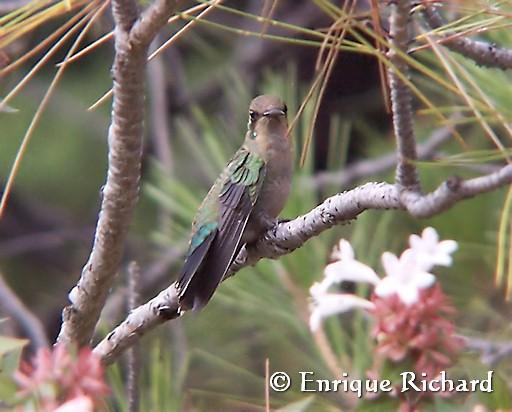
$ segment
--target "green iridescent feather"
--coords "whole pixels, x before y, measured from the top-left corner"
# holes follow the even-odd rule
[[[256,202],[258,193],[264,176],[264,161],[256,154],[251,153],[243,146],[233,157],[224,171],[219,177],[212,187],[199,208],[192,226],[192,236],[188,253],[189,257],[196,248],[202,244],[208,236],[218,228],[219,221],[220,203],[219,199],[232,184],[237,184],[246,186],[253,206]]]

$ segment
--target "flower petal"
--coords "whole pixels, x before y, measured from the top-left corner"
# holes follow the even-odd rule
[[[415,234],[411,234],[409,238],[409,243],[412,249],[414,249],[421,248],[422,242],[422,241],[421,237]]]
[[[422,237],[423,241],[430,245],[435,245],[438,243],[439,237],[437,231],[432,227],[428,227],[424,229],[422,233]]]
[[[439,243],[438,247],[445,253],[450,254],[454,252],[458,249],[458,245],[456,241],[452,240],[444,240],[440,242]]]
[[[395,277],[388,276],[384,278],[376,285],[375,292],[378,296],[383,297],[387,297],[395,293],[400,286],[400,285],[399,281],[398,283]]]
[[[53,412],[93,412],[93,408],[94,406],[92,401],[89,397],[85,396],[79,396],[68,401],[63,404]]]
[[[355,256],[354,251],[351,245],[348,241],[344,239],[340,239],[337,246],[334,249],[331,255],[332,259],[339,260],[354,260]]]
[[[400,270],[400,267],[399,260],[396,255],[390,252],[384,252],[381,258],[382,264],[387,275],[389,276],[393,276],[398,274]]]
[[[410,306],[418,301],[419,294],[418,289],[413,283],[409,283],[403,285],[396,291],[401,301],[405,304]]]
[[[331,279],[331,283],[340,283],[344,281],[363,282],[375,284],[379,282],[380,279],[373,269],[366,265],[355,260],[341,260],[327,265],[324,271],[325,277]]]
[[[414,274],[414,278],[412,282],[418,289],[424,289],[429,287],[433,285],[434,284],[436,279],[434,275],[430,273],[426,272],[417,272]]]
[[[310,288],[310,294],[314,299],[318,299],[323,295],[327,293],[327,289],[331,286],[332,283],[326,279],[325,279],[321,282],[315,282]]]
[[[336,314],[346,312],[356,308],[371,309],[375,306],[372,303],[365,299],[363,299],[351,294],[325,294],[314,303],[312,312],[310,318],[310,327],[312,331],[315,331],[320,325],[322,319]]]

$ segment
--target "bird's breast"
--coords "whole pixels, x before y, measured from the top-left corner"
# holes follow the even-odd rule
[[[265,177],[257,200],[255,204],[244,235],[244,241],[251,242],[255,240],[279,215],[286,203],[291,187],[291,181],[293,170],[293,158],[290,148],[276,147],[267,151],[266,168]]]

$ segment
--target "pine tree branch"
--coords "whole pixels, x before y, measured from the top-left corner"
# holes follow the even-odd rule
[[[451,183],[453,179],[444,183],[433,193],[423,196],[418,194],[416,198],[408,200],[409,204],[404,204],[401,188],[398,184],[378,183],[369,183],[346,192],[340,193],[327,199],[321,204],[306,214],[288,222],[279,223],[269,230],[255,243],[242,249],[230,270],[229,276],[233,275],[245,266],[253,265],[262,258],[276,258],[289,253],[300,247],[307,241],[333,226],[350,222],[363,212],[369,210],[401,209],[416,217],[432,216],[454,205],[459,201],[512,183],[512,165],[508,165],[494,173],[465,181],[457,180],[457,184]],[[178,298],[175,284],[174,283],[157,296],[131,312],[126,319],[95,347],[94,352],[101,357],[105,365],[112,362],[143,335],[161,323],[178,317]]]
[[[501,47],[482,41],[473,40],[460,36],[453,32],[450,32],[438,37],[443,40],[443,44],[450,49],[472,60],[479,65],[493,68],[494,67],[504,70],[512,68],[512,49]],[[425,3],[423,9],[423,16],[427,23],[433,30],[446,25],[441,16],[437,11],[436,8]]]
[[[401,193],[401,200],[403,205],[412,216],[422,218],[430,217],[440,213],[448,209],[461,200],[473,197],[479,194],[489,192],[507,184],[511,184],[512,169],[512,165],[508,165],[495,172],[490,174],[465,181],[455,176],[449,179],[430,194],[424,195],[408,191]]]
[[[63,309],[63,321],[57,342],[74,343],[80,346],[89,344],[102,309],[119,268],[126,238],[133,211],[138,200],[143,138],[143,128],[146,63],[149,45],[152,39],[165,24],[174,11],[176,1],[155,0],[139,17],[136,0],[112,0],[112,8],[115,25],[115,53],[112,71],[114,80],[113,93],[112,121],[109,129],[108,138],[109,147],[107,180],[103,190],[103,197],[95,234],[94,242],[90,256],[82,271],[81,278],[69,295],[70,305]]]
[[[397,148],[398,160],[396,172],[396,182],[405,189],[416,192],[420,192],[420,184],[416,167],[413,162],[417,160],[416,141],[414,126],[412,106],[412,95],[406,84],[401,80],[399,73],[406,78],[410,78],[410,71],[407,63],[400,55],[406,53],[410,40],[410,20],[411,4],[410,0],[397,0],[391,4],[391,12],[389,20],[390,26],[390,43],[391,47],[387,54],[391,64],[388,70],[388,74],[394,130]]]

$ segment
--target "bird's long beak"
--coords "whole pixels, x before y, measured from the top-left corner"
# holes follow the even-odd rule
[[[275,117],[284,116],[285,114],[286,113],[282,110],[277,108],[273,108],[268,110],[263,113],[263,116],[268,117]]]

